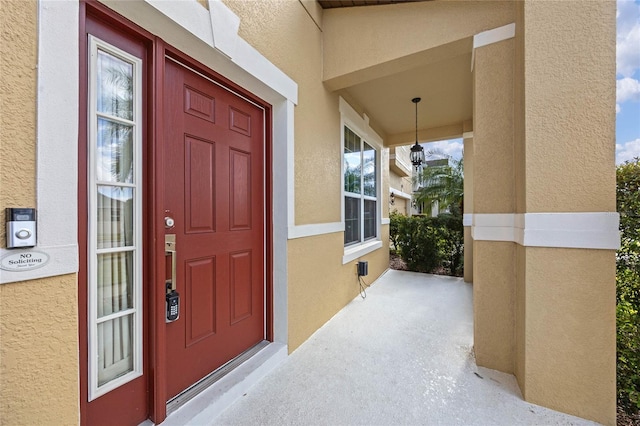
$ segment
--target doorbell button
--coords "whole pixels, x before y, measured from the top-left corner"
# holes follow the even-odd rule
[[[22,240],[28,239],[32,235],[29,229],[21,229],[15,233],[16,237]]]

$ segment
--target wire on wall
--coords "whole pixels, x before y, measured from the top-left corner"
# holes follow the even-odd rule
[[[362,299],[366,299],[367,295],[366,292],[366,288],[367,288],[371,287],[366,283],[362,277],[363,276],[358,276],[358,278],[360,289],[360,297],[361,295]]]

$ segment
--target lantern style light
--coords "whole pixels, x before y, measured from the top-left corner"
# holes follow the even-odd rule
[[[418,119],[417,106],[421,99],[422,98],[417,97],[412,99],[412,101],[415,105],[415,129],[416,139],[415,144],[411,147],[411,151],[410,156],[411,162],[417,169],[425,160],[424,149],[418,142]]]

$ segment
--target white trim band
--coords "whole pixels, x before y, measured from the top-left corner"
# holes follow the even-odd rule
[[[468,227],[473,225],[473,214],[471,213],[465,213],[467,214],[463,214],[463,225],[464,227]]]
[[[389,188],[389,192],[390,194],[393,193],[395,197],[396,196],[400,198],[407,199],[411,200],[411,194],[406,193],[402,191],[396,189],[392,187]]]
[[[475,241],[498,241],[515,242],[523,246],[540,247],[597,249],[617,250],[620,246],[619,217],[617,212],[598,212],[596,213],[537,213],[515,214],[473,214],[472,236]]]
[[[390,223],[390,218],[382,218],[381,221],[381,225],[389,225]]]
[[[479,33],[474,36],[473,47],[474,49],[509,39],[515,37],[515,23],[511,23],[506,25],[496,28]]]
[[[48,262],[42,267],[32,268],[25,271],[16,271],[0,270],[0,284],[4,284],[69,274],[77,272],[78,260],[78,246],[74,243],[73,245],[37,246],[31,249],[0,249],[0,259],[8,255],[18,253],[23,253],[38,252],[47,254],[49,258]]]
[[[335,222],[331,223],[322,223],[316,224],[300,225],[290,226],[288,229],[288,239],[294,239],[339,232],[344,232],[344,224],[341,222]]]
[[[468,131],[470,132],[464,132],[462,136],[464,140],[465,139],[468,139],[473,138],[473,131]]]
[[[352,248],[346,248],[344,252],[343,261],[342,260],[343,265],[361,257],[378,249],[382,247],[382,242],[379,240],[374,240],[369,242],[365,242],[364,244],[358,245]]]

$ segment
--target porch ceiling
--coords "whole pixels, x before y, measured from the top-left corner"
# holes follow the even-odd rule
[[[366,113],[374,119],[377,126],[376,130],[382,133],[388,145],[408,144],[415,140],[415,107],[410,99],[421,96],[421,101],[418,105],[418,125],[421,141],[437,140],[441,137],[456,137],[461,135],[463,122],[472,119],[472,94],[471,51],[453,57],[344,88],[339,92],[349,101],[354,102],[362,107]],[[435,132],[434,129],[444,129]]]
[[[499,26],[488,19],[481,24],[473,21],[477,29],[470,30],[460,23],[475,17],[468,4],[461,10],[456,3],[450,9],[431,0],[317,0],[331,20],[329,47],[334,48],[340,37],[347,38],[349,44],[332,58],[331,71],[325,78],[326,87],[339,93],[357,110],[371,116],[371,125],[384,139],[386,146],[406,145],[415,142],[415,107],[411,100],[416,97],[423,98],[418,105],[418,136],[420,143],[462,137],[465,122],[471,122],[473,114],[471,61],[474,34],[485,27]],[[351,49],[374,53],[368,56],[361,53],[347,67],[335,66],[341,63],[340,55],[349,55]],[[492,16],[472,2],[471,3],[478,15]],[[442,24],[448,19],[455,25],[455,29]],[[387,53],[377,56],[376,49],[387,49]],[[415,15],[425,15],[425,20],[416,20]],[[450,36],[441,35],[451,29]],[[375,6],[379,7],[355,7],[351,6]],[[424,50],[416,49],[423,44]],[[391,24],[384,28],[386,21]]]

